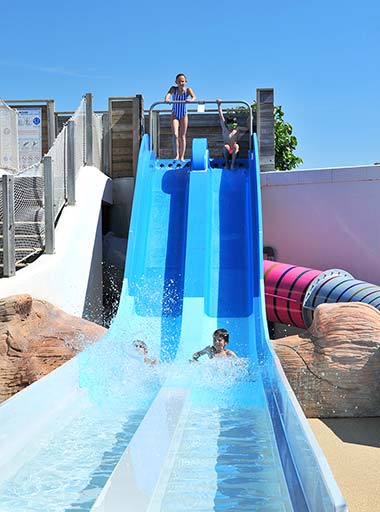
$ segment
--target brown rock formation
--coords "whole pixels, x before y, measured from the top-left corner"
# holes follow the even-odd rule
[[[8,398],[17,392],[70,359],[86,346],[101,338],[106,332],[105,328],[81,318],[69,315],[47,302],[33,298],[28,294],[8,297],[0,300],[0,402]]]
[[[372,306],[361,303],[339,303],[335,304],[323,304],[317,307],[312,326],[305,337],[291,336],[272,342],[289,381],[307,417],[337,417],[380,416],[380,312]]]

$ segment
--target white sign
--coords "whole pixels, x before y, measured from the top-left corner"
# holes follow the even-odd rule
[[[41,161],[42,156],[42,132],[41,128],[42,122],[41,108],[17,108],[18,114],[18,127],[19,149],[19,165],[20,169],[23,169]]]
[[[18,158],[17,135],[17,113],[11,109],[0,99],[0,169],[16,171],[18,170]]]

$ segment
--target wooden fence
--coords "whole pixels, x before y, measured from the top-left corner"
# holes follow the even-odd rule
[[[143,133],[149,133],[149,117],[143,109],[143,98],[140,94],[133,97],[123,97],[109,98],[109,130],[110,170],[109,175],[113,178],[134,177],[136,172],[139,147]],[[257,123],[255,112],[253,118],[253,130],[258,132],[260,143],[260,158],[263,162],[262,171],[274,170],[274,133],[273,110],[273,89],[257,89],[258,108],[257,113]],[[185,157],[191,158],[192,138],[207,138],[211,158],[222,158],[222,152],[223,144],[218,113],[216,109],[207,111],[203,113],[192,112],[189,104],[189,125],[187,135],[187,147]],[[158,113],[157,136],[158,141],[157,156],[163,159],[170,159],[174,157],[174,146],[170,123],[170,108]],[[246,157],[249,146],[249,131],[239,140],[241,157]],[[248,127],[248,114],[239,112],[233,115],[237,116],[239,126]]]

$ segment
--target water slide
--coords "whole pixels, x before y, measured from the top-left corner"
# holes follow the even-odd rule
[[[104,339],[7,402],[0,407],[1,424],[0,502],[5,512],[48,511],[191,511],[218,510],[344,511],[346,506],[322,453],[316,442],[269,343],[266,326],[262,251],[261,210],[257,143],[234,172],[222,169],[220,163],[209,159],[206,139],[194,140],[191,162],[179,163],[157,159],[151,148],[148,136],[144,136],[140,151],[122,295],[117,316]],[[212,360],[194,364],[187,363],[193,352],[209,344],[214,330],[223,327],[230,332],[230,348],[240,356],[240,360]],[[129,342],[134,339],[145,340],[151,355],[160,359],[160,365],[145,364]]]
[[[192,161],[185,164],[156,159],[146,135],[142,143],[132,216],[124,284],[116,324],[129,324],[129,337],[145,339],[155,356],[167,362],[168,372],[159,393],[94,506],[93,511],[120,510],[119,503],[129,503],[132,510],[194,511],[199,510],[316,510],[345,510],[344,501],[269,343],[264,310],[261,211],[257,146],[234,172],[222,168],[221,162],[209,160],[206,139],[193,140]],[[230,348],[241,356],[239,363],[213,360],[191,365],[188,361],[193,352],[209,344],[215,328],[227,328],[231,337]],[[141,467],[153,467],[150,483],[142,476]],[[171,413],[167,419],[163,410],[169,409]],[[160,437],[162,427],[165,432],[164,440]],[[153,435],[154,442],[147,441]]]

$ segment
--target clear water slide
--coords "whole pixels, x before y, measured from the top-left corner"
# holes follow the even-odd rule
[[[209,160],[206,139],[194,139],[191,162],[181,163],[156,159],[148,136],[144,136],[140,151],[122,295],[117,316],[104,339],[0,407],[2,461],[0,465],[0,510],[5,512],[48,511],[176,511],[345,511],[346,506],[323,455],[318,446],[269,343],[266,326],[263,275],[260,186],[257,143],[235,171],[222,169],[218,162]],[[213,331],[221,326],[230,331],[230,348],[241,357],[238,361],[212,360],[189,365],[192,353],[210,343]],[[160,365],[145,364],[129,342],[133,339],[145,340],[151,355],[160,359]],[[25,414],[29,418],[30,428],[25,429]]]

